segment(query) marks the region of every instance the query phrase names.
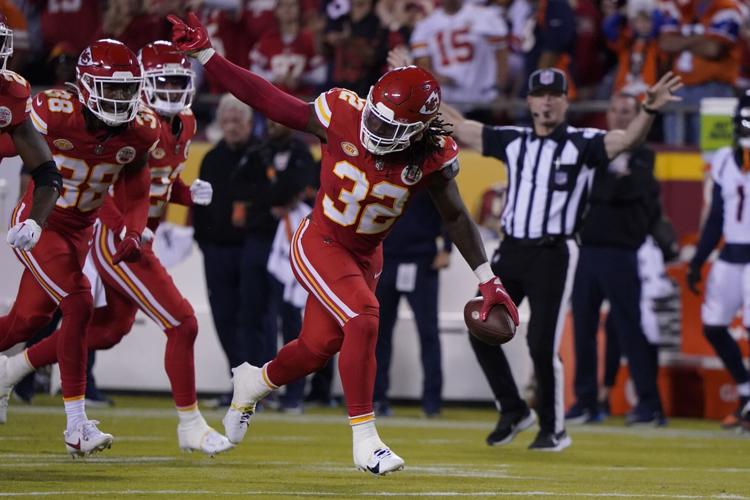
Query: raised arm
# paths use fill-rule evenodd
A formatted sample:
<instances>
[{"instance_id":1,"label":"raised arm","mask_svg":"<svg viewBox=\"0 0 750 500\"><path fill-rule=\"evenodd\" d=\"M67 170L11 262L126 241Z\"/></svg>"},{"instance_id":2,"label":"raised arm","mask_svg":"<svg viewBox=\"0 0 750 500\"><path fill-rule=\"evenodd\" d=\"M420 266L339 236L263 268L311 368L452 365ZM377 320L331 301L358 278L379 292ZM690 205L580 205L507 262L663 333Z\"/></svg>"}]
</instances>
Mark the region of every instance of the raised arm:
<instances>
[{"instance_id":1,"label":"raised arm","mask_svg":"<svg viewBox=\"0 0 750 500\"><path fill-rule=\"evenodd\" d=\"M604 136L604 143L609 159L613 159L621 153L635 147L644 141L651 127L657 112L670 102L681 101L680 97L672 94L683 86L680 76L674 76L671 72L667 72L658 82L648 89L640 110L636 117L625 130L611 130Z\"/></svg>"},{"instance_id":2,"label":"raised arm","mask_svg":"<svg viewBox=\"0 0 750 500\"><path fill-rule=\"evenodd\" d=\"M208 33L195 14L189 13L187 23L173 15L167 16L172 25L172 40L179 50L183 51L195 58L204 66L206 71L220 81L233 95L270 119L293 129L309 132L325 141L325 130L316 117L312 105L286 93L261 77L232 63L215 52L211 45Z\"/></svg>"},{"instance_id":3,"label":"raised arm","mask_svg":"<svg viewBox=\"0 0 750 500\"><path fill-rule=\"evenodd\" d=\"M467 147L480 153L482 152L483 146L482 138L483 124L476 121L466 119L458 110L442 101L440 111L446 122L453 125L453 136L462 146Z\"/></svg>"}]
</instances>

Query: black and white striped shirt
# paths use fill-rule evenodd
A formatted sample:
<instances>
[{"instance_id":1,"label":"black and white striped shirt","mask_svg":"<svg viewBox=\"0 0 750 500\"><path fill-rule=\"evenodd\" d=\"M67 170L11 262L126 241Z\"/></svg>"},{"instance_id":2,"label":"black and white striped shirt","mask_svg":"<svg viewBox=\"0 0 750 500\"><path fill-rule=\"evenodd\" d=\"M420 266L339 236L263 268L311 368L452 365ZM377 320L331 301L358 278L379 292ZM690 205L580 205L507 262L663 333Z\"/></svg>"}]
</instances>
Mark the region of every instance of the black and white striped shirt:
<instances>
[{"instance_id":1,"label":"black and white striped shirt","mask_svg":"<svg viewBox=\"0 0 750 500\"><path fill-rule=\"evenodd\" d=\"M516 238L533 239L549 236L572 236L578 230L586 208L595 168L600 167L606 168L609 162L603 140L606 131L595 129L580 129L561 124L550 135L538 137L530 127L498 127L484 126L483 131L483 155L497 158L505 163L508 175L507 199L501 221L505 234Z\"/></svg>"}]
</instances>

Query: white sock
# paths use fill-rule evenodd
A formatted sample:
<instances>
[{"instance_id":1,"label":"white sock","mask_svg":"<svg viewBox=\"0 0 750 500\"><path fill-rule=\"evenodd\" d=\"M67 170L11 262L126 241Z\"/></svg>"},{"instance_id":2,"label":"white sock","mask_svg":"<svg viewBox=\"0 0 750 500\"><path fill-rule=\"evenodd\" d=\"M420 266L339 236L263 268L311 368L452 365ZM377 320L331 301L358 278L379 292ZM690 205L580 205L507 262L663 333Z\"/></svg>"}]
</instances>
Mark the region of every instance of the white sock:
<instances>
[{"instance_id":1,"label":"white sock","mask_svg":"<svg viewBox=\"0 0 750 500\"><path fill-rule=\"evenodd\" d=\"M750 382L745 382L745 383L737 385L737 392L739 396L744 397L750 397Z\"/></svg>"},{"instance_id":2,"label":"white sock","mask_svg":"<svg viewBox=\"0 0 750 500\"><path fill-rule=\"evenodd\" d=\"M356 443L361 443L373 439L380 440L377 430L375 426L375 421L374 417L360 423L352 423L364 418L370 417L374 414L370 414L366 415L362 415L354 417L350 417L350 422L353 435L353 441Z\"/></svg>"},{"instance_id":3,"label":"white sock","mask_svg":"<svg viewBox=\"0 0 750 500\"><path fill-rule=\"evenodd\" d=\"M201 422L206 423L198 407L197 403L194 404L188 407L177 407L177 412L179 419L180 425L185 427L195 425Z\"/></svg>"},{"instance_id":4,"label":"white sock","mask_svg":"<svg viewBox=\"0 0 750 500\"><path fill-rule=\"evenodd\" d=\"M72 432L80 422L84 422L88 420L85 410L85 398L81 397L73 400L64 400L65 411L67 419L67 431Z\"/></svg>"},{"instance_id":5,"label":"white sock","mask_svg":"<svg viewBox=\"0 0 750 500\"><path fill-rule=\"evenodd\" d=\"M12 384L16 384L18 382L30 373L32 373L35 369L30 363L26 354L27 350L22 351L22 352L8 358L7 367L7 373Z\"/></svg>"}]
</instances>

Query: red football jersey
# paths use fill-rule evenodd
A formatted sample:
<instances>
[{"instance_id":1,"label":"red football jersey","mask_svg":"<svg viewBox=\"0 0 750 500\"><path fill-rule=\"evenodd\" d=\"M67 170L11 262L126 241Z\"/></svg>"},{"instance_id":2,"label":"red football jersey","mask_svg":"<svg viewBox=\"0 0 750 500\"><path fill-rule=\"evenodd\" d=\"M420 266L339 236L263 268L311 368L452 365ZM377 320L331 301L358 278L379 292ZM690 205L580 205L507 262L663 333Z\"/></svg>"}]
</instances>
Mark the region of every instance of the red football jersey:
<instances>
[{"instance_id":1,"label":"red football jersey","mask_svg":"<svg viewBox=\"0 0 750 500\"><path fill-rule=\"evenodd\" d=\"M135 119L118 133L109 135L103 131L93 134L86 127L83 105L75 94L62 90L47 90L36 95L33 100L31 118L36 129L44 135L63 178L63 188L48 222L75 229L85 227L93 223L104 196L117 179L123 166L147 154L158 142L160 131L159 119L151 110L143 106Z\"/></svg>"},{"instance_id":2,"label":"red football jersey","mask_svg":"<svg viewBox=\"0 0 750 500\"><path fill-rule=\"evenodd\" d=\"M277 29L264 34L254 48L251 54L252 71L275 83L282 81L284 78L291 77L301 82L305 80L307 75L320 70L325 61L317 53L313 36L309 31L303 30L292 40L286 40ZM277 86L286 92L309 96L313 91L311 86L303 84L295 89L291 89L277 83Z\"/></svg>"},{"instance_id":3,"label":"red football jersey","mask_svg":"<svg viewBox=\"0 0 750 500\"><path fill-rule=\"evenodd\" d=\"M367 254L375 250L387 235L393 223L403 212L412 193L423 186L429 176L439 172L449 177L456 174L458 147L451 137L444 137L441 150L424 161L423 165L409 164L408 152L400 152L377 158L367 151L360 141L361 116L366 102L350 90L333 89L318 96L314 104L317 118L327 130L327 142L322 145L322 156L320 185L313 212L313 219L331 232L332 236L343 245L354 252Z\"/></svg>"},{"instance_id":4,"label":"red football jersey","mask_svg":"<svg viewBox=\"0 0 750 500\"><path fill-rule=\"evenodd\" d=\"M181 122L178 136L174 134L172 126L167 119L161 117L161 131L159 143L151 152L148 161L151 177L149 220L148 226L154 231L167 210L167 204L169 203L174 183L184 169L190 143L197 130L197 123L194 114L189 109L181 112L174 118Z\"/></svg>"},{"instance_id":5,"label":"red football jersey","mask_svg":"<svg viewBox=\"0 0 750 500\"><path fill-rule=\"evenodd\" d=\"M23 77L12 71L6 70L0 72L1 77L0 80L0 132L5 132L21 123L28 117L31 110L30 85Z\"/></svg>"},{"instance_id":6,"label":"red football jersey","mask_svg":"<svg viewBox=\"0 0 750 500\"><path fill-rule=\"evenodd\" d=\"M99 0L36 0L38 4L43 4L41 15L41 27L43 42L47 49L51 49L60 42L68 42L79 52L86 48L90 43L100 38L102 21L101 5L104 3Z\"/></svg>"}]
</instances>

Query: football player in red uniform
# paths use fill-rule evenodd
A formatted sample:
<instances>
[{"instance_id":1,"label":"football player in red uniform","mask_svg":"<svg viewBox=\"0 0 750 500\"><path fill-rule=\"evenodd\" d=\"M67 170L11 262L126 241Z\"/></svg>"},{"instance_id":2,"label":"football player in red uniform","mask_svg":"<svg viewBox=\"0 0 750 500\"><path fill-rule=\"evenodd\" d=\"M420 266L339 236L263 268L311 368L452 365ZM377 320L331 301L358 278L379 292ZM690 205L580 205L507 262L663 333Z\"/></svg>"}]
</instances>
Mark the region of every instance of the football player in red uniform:
<instances>
[{"instance_id":1,"label":"football player in red uniform","mask_svg":"<svg viewBox=\"0 0 750 500\"><path fill-rule=\"evenodd\" d=\"M5 157L20 155L23 162L34 181L35 188L30 210L26 219L13 224L7 235L7 242L14 248L22 250L31 250L38 241L47 218L54 206L61 189L62 177L58 171L46 142L34 127L29 117L31 107L30 86L24 78L16 73L6 69L7 62L13 53L13 32L8 26L5 16L0 12L0 61L2 65L0 69L0 160ZM4 422L3 399L0 393L0 423Z\"/></svg>"},{"instance_id":2,"label":"football player in red uniform","mask_svg":"<svg viewBox=\"0 0 750 500\"><path fill-rule=\"evenodd\" d=\"M63 318L56 344L67 422L64 438L68 452L75 456L103 450L111 445L112 436L101 432L85 414L86 352L85 332L92 316L93 302L89 282L82 271L98 210L110 186L114 185L116 197L121 197L127 206L124 216L124 231L114 241L113 262L136 261L141 255L141 236L145 228L148 208L149 172L145 167L148 154L158 141L160 129L158 118L139 103L143 80L138 58L121 43L113 40L98 40L82 52L77 63L77 81L72 91L50 90L37 94L33 100L31 116L34 127L45 136L63 178L62 190L38 244L30 251L16 249L16 254L25 267L15 304L7 316L0 318L0 351L29 338L41 327L48 323L55 309L60 308ZM26 355L10 358L0 357L0 394L7 398L10 384L18 372L43 364ZM32 194L31 187L13 212L13 223L26 219Z\"/></svg>"},{"instance_id":3,"label":"football player in red uniform","mask_svg":"<svg viewBox=\"0 0 750 500\"><path fill-rule=\"evenodd\" d=\"M88 350L107 349L117 344L131 329L139 308L165 332L167 343L164 362L179 417L178 438L180 449L199 450L211 455L230 449L234 446L223 436L208 426L198 408L195 384L194 353L193 349L198 327L192 307L177 289L173 281L155 254L150 243L170 201L187 206L194 204L207 205L211 202L212 190L210 183L197 179L188 188L179 176L184 167L190 142L198 126L190 108L194 94L194 74L186 57L167 41L157 41L144 47L139 54L144 73L144 96L147 103L158 115L160 135L159 144L148 156L148 165L151 178L150 203L146 233L152 236L144 239L141 257L137 262L116 264L113 260L118 236L125 225L122 200L107 197L99 214L100 220L95 227L91 252L97 271L103 282L107 303L105 307L95 309L86 336ZM57 338L59 331L27 349L25 355L36 367L57 362ZM28 365L26 372L18 371L15 377L23 377L34 368Z\"/></svg>"},{"instance_id":4,"label":"football player in red uniform","mask_svg":"<svg viewBox=\"0 0 750 500\"><path fill-rule=\"evenodd\" d=\"M322 143L321 185L311 217L303 220L292 241L291 258L296 277L310 294L300 337L284 346L275 359L260 368L245 363L233 369L234 399L223 421L228 439L236 443L243 438L256 403L276 388L321 369L336 352L340 352L339 366L353 437L353 457L356 468L379 475L402 469L405 462L381 441L374 424L373 395L376 366L375 349L378 328L379 308L374 292L382 267L382 242L395 220L401 215L413 190L426 186L440 212L449 235L480 279L484 319L493 305L504 304L518 323L517 310L488 264L480 236L461 199L454 178L458 170L456 143L445 132L437 115L440 104L440 86L427 71L413 66L387 72L371 89L366 100L345 89L334 89L320 95L311 105L281 91L262 78L227 61L213 51L207 33L193 13L186 23L172 15L174 45L197 58L209 73L221 79L233 94L275 122L314 134Z\"/></svg>"}]
</instances>

